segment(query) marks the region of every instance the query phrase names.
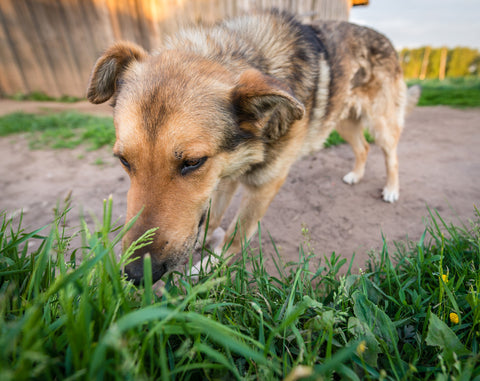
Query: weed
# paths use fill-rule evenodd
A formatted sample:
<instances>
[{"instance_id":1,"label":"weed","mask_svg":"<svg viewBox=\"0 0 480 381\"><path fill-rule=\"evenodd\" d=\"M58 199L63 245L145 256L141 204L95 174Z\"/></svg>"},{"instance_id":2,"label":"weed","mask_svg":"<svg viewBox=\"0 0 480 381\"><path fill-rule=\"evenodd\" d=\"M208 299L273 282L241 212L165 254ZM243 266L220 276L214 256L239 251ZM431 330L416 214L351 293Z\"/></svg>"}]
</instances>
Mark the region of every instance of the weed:
<instances>
[{"instance_id":1,"label":"weed","mask_svg":"<svg viewBox=\"0 0 480 381\"><path fill-rule=\"evenodd\" d=\"M449 225L438 214L431 212L431 225L417 244L399 248L391 258L386 244L377 257L372 257L363 273L339 276L339 269L347 262L334 254L325 258L325 264L312 268L311 257L300 249L298 262L283 266L273 257L279 273L271 276L265 268L262 245L256 250L247 246L236 261L221 261L218 267L201 275L195 282L182 272L170 273L158 294L152 290L150 257L144 259L145 283L137 288L122 275L122 266L129 261L134 248L146 244L154 231L150 231L118 260L113 250L132 223L123 228L111 219L112 199L104 203L104 217L93 231L82 221L82 228L74 234L82 236L82 245L73 249L71 234L63 227L68 208L57 208L52 226L28 232L3 215L0 226L0 376L1 380L42 379L231 379L296 379L302 375L314 379L336 377L351 379L472 379L480 376L478 327L480 322L480 213L476 209L476 219L469 227ZM450 321L451 312L459 318L458 324Z\"/></svg>"},{"instance_id":2,"label":"weed","mask_svg":"<svg viewBox=\"0 0 480 381\"><path fill-rule=\"evenodd\" d=\"M93 163L94 165L101 166L105 164L106 164L103 158L97 158Z\"/></svg>"}]
</instances>

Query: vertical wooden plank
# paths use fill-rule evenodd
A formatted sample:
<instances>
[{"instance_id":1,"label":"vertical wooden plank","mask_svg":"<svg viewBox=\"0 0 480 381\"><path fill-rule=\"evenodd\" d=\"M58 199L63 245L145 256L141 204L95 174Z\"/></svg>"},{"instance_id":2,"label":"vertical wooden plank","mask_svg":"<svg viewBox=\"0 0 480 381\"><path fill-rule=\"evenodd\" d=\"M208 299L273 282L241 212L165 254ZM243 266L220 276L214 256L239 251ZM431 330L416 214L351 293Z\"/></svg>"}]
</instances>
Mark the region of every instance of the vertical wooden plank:
<instances>
[{"instance_id":1,"label":"vertical wooden plank","mask_svg":"<svg viewBox=\"0 0 480 381\"><path fill-rule=\"evenodd\" d=\"M32 16L32 11L27 0L19 0L14 3L17 10L17 15L21 15L21 17L25 22L26 27L22 28L26 35L31 48L35 55L36 62L42 74L44 85L44 87L39 90L53 96L58 96L62 95L61 88L57 78L49 56L48 50L44 49L44 44L40 31L43 26L42 24L38 25L36 18ZM29 82L33 80L35 73L30 73L28 77Z\"/></svg>"},{"instance_id":2,"label":"vertical wooden plank","mask_svg":"<svg viewBox=\"0 0 480 381\"><path fill-rule=\"evenodd\" d=\"M150 22L149 23L150 14L150 10L147 4L148 0L135 0L136 23L140 39L140 43L146 50L150 50L152 45L151 44L151 37L149 33L150 27L149 28Z\"/></svg>"},{"instance_id":3,"label":"vertical wooden plank","mask_svg":"<svg viewBox=\"0 0 480 381\"><path fill-rule=\"evenodd\" d=\"M70 70L77 73L79 83L77 83L77 92L79 96L84 96L91 68L96 59L96 50L93 37L88 27L86 18L80 0L69 0L68 2L64 1L58 4L59 13L61 18L63 19L67 49L70 62Z\"/></svg>"},{"instance_id":4,"label":"vertical wooden plank","mask_svg":"<svg viewBox=\"0 0 480 381\"><path fill-rule=\"evenodd\" d=\"M135 0L119 0L115 1L116 7L115 11L120 24L121 29L120 30L122 39L135 42L141 44L141 38L138 32L136 12L135 9Z\"/></svg>"},{"instance_id":5,"label":"vertical wooden plank","mask_svg":"<svg viewBox=\"0 0 480 381\"><path fill-rule=\"evenodd\" d=\"M420 80L424 80L426 77L426 76L428 65L431 49L430 45L425 48L423 59L422 62L421 70L419 78Z\"/></svg>"},{"instance_id":6,"label":"vertical wooden plank","mask_svg":"<svg viewBox=\"0 0 480 381\"><path fill-rule=\"evenodd\" d=\"M173 23L171 27L170 33L172 33L184 26L188 25L188 23L185 17L184 16L184 11L185 13L184 7L183 0L174 0L176 1L172 1L172 11L170 14L171 19L172 17Z\"/></svg>"},{"instance_id":7,"label":"vertical wooden plank","mask_svg":"<svg viewBox=\"0 0 480 381\"><path fill-rule=\"evenodd\" d=\"M85 16L84 22L87 29L91 35L95 48L94 53L96 57L115 41L114 33L112 27L108 8L106 0L83 0L79 2L81 3Z\"/></svg>"},{"instance_id":8,"label":"vertical wooden plank","mask_svg":"<svg viewBox=\"0 0 480 381\"><path fill-rule=\"evenodd\" d=\"M58 3L56 1L44 0L30 0L28 3L32 15L37 21L37 25L40 25L39 31L44 44L44 48L48 54L59 86L63 94L76 95L80 96L84 92L80 92L81 82L77 69L68 37L69 31L66 25Z\"/></svg>"},{"instance_id":9,"label":"vertical wooden plank","mask_svg":"<svg viewBox=\"0 0 480 381\"><path fill-rule=\"evenodd\" d=\"M0 80L0 95L12 95L16 93L26 93L28 90L21 71L18 57L16 57L14 47L10 40L4 19L9 16L3 14L2 3L0 3Z\"/></svg>"},{"instance_id":10,"label":"vertical wooden plank","mask_svg":"<svg viewBox=\"0 0 480 381\"><path fill-rule=\"evenodd\" d=\"M162 40L165 35L168 34L168 29L169 29L168 25L169 21L168 14L168 0L157 0L155 5L158 9L158 26L159 32L161 35Z\"/></svg>"},{"instance_id":11,"label":"vertical wooden plank","mask_svg":"<svg viewBox=\"0 0 480 381\"><path fill-rule=\"evenodd\" d=\"M161 35L159 23L160 23L160 17L161 5L158 1L154 0L146 0L142 3L144 8L143 11L144 15L146 24L145 25L147 35L148 33L149 39L150 49L154 50L159 48L161 43Z\"/></svg>"},{"instance_id":12,"label":"vertical wooden plank","mask_svg":"<svg viewBox=\"0 0 480 381\"><path fill-rule=\"evenodd\" d=\"M445 47L443 47L441 51L440 63L439 74L439 79L443 81L445 78L446 67L447 57L447 48Z\"/></svg>"},{"instance_id":13,"label":"vertical wooden plank","mask_svg":"<svg viewBox=\"0 0 480 381\"><path fill-rule=\"evenodd\" d=\"M119 18L118 20L116 1L114 0L106 0L106 5L109 17L111 28L113 34L114 40L121 40L122 38L122 33L120 27Z\"/></svg>"},{"instance_id":14,"label":"vertical wooden plank","mask_svg":"<svg viewBox=\"0 0 480 381\"><path fill-rule=\"evenodd\" d=\"M43 65L49 67L44 48L41 44L42 40L41 36L37 35L38 28L34 20L29 12L28 5L25 1L2 0L1 4L3 14L9 16L4 19L4 27L9 30L9 34L11 38L12 48L18 58L18 65L23 74L26 92L41 91L54 96L58 96L59 87L55 85L56 81L53 71L43 70Z\"/></svg>"}]
</instances>

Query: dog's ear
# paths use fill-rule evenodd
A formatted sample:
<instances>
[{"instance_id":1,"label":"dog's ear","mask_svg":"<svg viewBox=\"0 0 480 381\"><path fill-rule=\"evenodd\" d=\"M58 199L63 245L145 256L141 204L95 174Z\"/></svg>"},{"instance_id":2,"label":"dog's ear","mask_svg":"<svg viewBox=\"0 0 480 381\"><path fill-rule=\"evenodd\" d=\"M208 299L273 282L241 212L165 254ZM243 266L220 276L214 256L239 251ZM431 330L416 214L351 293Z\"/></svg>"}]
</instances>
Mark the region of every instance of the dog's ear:
<instances>
[{"instance_id":1,"label":"dog's ear","mask_svg":"<svg viewBox=\"0 0 480 381\"><path fill-rule=\"evenodd\" d=\"M134 43L126 42L118 42L105 51L105 53L99 58L94 66L90 79L87 92L87 97L90 102L97 104L105 102L113 96L116 90L118 80L122 73L133 60L141 61L148 53L142 48Z\"/></svg>"},{"instance_id":2,"label":"dog's ear","mask_svg":"<svg viewBox=\"0 0 480 381\"><path fill-rule=\"evenodd\" d=\"M264 74L254 69L249 69L241 74L237 84L233 89L231 98L235 112L239 122L249 122L260 127L261 136L269 140L274 140L285 134L293 121L303 118L305 110L303 105L283 83L272 77Z\"/></svg>"}]
</instances>

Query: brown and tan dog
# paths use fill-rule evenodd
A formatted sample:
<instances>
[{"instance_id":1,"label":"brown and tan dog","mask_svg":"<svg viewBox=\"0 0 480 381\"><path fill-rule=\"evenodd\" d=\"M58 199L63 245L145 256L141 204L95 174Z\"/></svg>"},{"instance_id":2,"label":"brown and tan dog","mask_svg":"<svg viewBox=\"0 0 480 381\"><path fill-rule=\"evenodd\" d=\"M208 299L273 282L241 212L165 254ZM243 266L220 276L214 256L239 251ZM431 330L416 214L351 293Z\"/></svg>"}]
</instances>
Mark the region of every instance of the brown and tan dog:
<instances>
[{"instance_id":1,"label":"brown and tan dog","mask_svg":"<svg viewBox=\"0 0 480 381\"><path fill-rule=\"evenodd\" d=\"M363 135L364 122L368 122L376 142L384 151L388 178L383 193L384 201L395 202L399 193L397 147L407 109L415 106L419 95L417 87L407 92L395 50L384 36L370 29L343 22L322 22L311 25L301 24L289 15L275 11L231 20L207 29L200 28L185 30L170 38L159 52L149 54L136 44L120 42L108 49L95 64L88 89L88 99L94 103L101 103L113 98L116 139L114 151L132 180L128 194L127 221L144 208L139 218L122 242L126 248L149 228L158 227L152 243L134 254L141 259L148 251L152 258L154 281L186 260L198 241L211 202L209 232L213 232L220 224L222 216L239 184L243 184L244 192L238 213L224 237L228 240L239 221L240 232L234 239L230 252L240 252L242 237L252 237L259 221L284 182L291 166L298 158L321 148L334 127L353 148L355 159L354 169L342 179L351 185L362 179L369 147ZM137 259L126 267L127 274L138 282L143 276L143 262Z\"/></svg>"}]
</instances>

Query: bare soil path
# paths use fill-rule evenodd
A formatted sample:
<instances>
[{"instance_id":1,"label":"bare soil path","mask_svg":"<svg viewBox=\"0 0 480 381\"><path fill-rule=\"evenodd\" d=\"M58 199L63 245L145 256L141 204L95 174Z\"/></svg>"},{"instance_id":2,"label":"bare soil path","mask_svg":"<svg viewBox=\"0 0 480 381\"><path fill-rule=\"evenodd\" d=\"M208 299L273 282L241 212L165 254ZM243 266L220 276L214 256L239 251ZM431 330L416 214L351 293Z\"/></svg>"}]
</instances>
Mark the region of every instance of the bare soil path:
<instances>
[{"instance_id":1,"label":"bare soil path","mask_svg":"<svg viewBox=\"0 0 480 381\"><path fill-rule=\"evenodd\" d=\"M424 219L428 216L427 206L438 210L447 221L468 223L474 214L474 205L480 208L480 109L459 110L441 106L417 108L408 119L399 147L400 169L400 201L392 205L381 201L380 193L385 177L383 155L378 147L372 146L367 165L365 178L355 186L345 185L340 178L351 169L353 154L347 145L326 149L295 164L285 184L271 205L262 223L263 232L270 232L285 262L298 260L298 245L306 240L301 231L303 226L308 228L311 245L320 258L333 251L349 259L355 253L354 267L363 267L370 251L381 249L383 232L389 244L395 240L418 240L425 229ZM53 209L58 201L72 193L73 207L69 215L69 226L78 226L79 214L92 212L99 217L102 209L102 200L112 193L114 200L115 218L124 218L129 179L107 148L87 153L83 147L73 150L46 150L30 151L25 139L19 135L0 138L0 209L6 209L10 213L16 213L23 208L25 224L33 228L52 222ZM0 115L14 111L41 112L71 109L101 115L111 115L109 106L94 106L87 103L63 104L43 102L19 102L0 100ZM274 268L271 259L272 247L267 244L267 267ZM99 157L105 163L101 165L93 164ZM233 217L234 210L229 210L227 217Z\"/></svg>"}]
</instances>

